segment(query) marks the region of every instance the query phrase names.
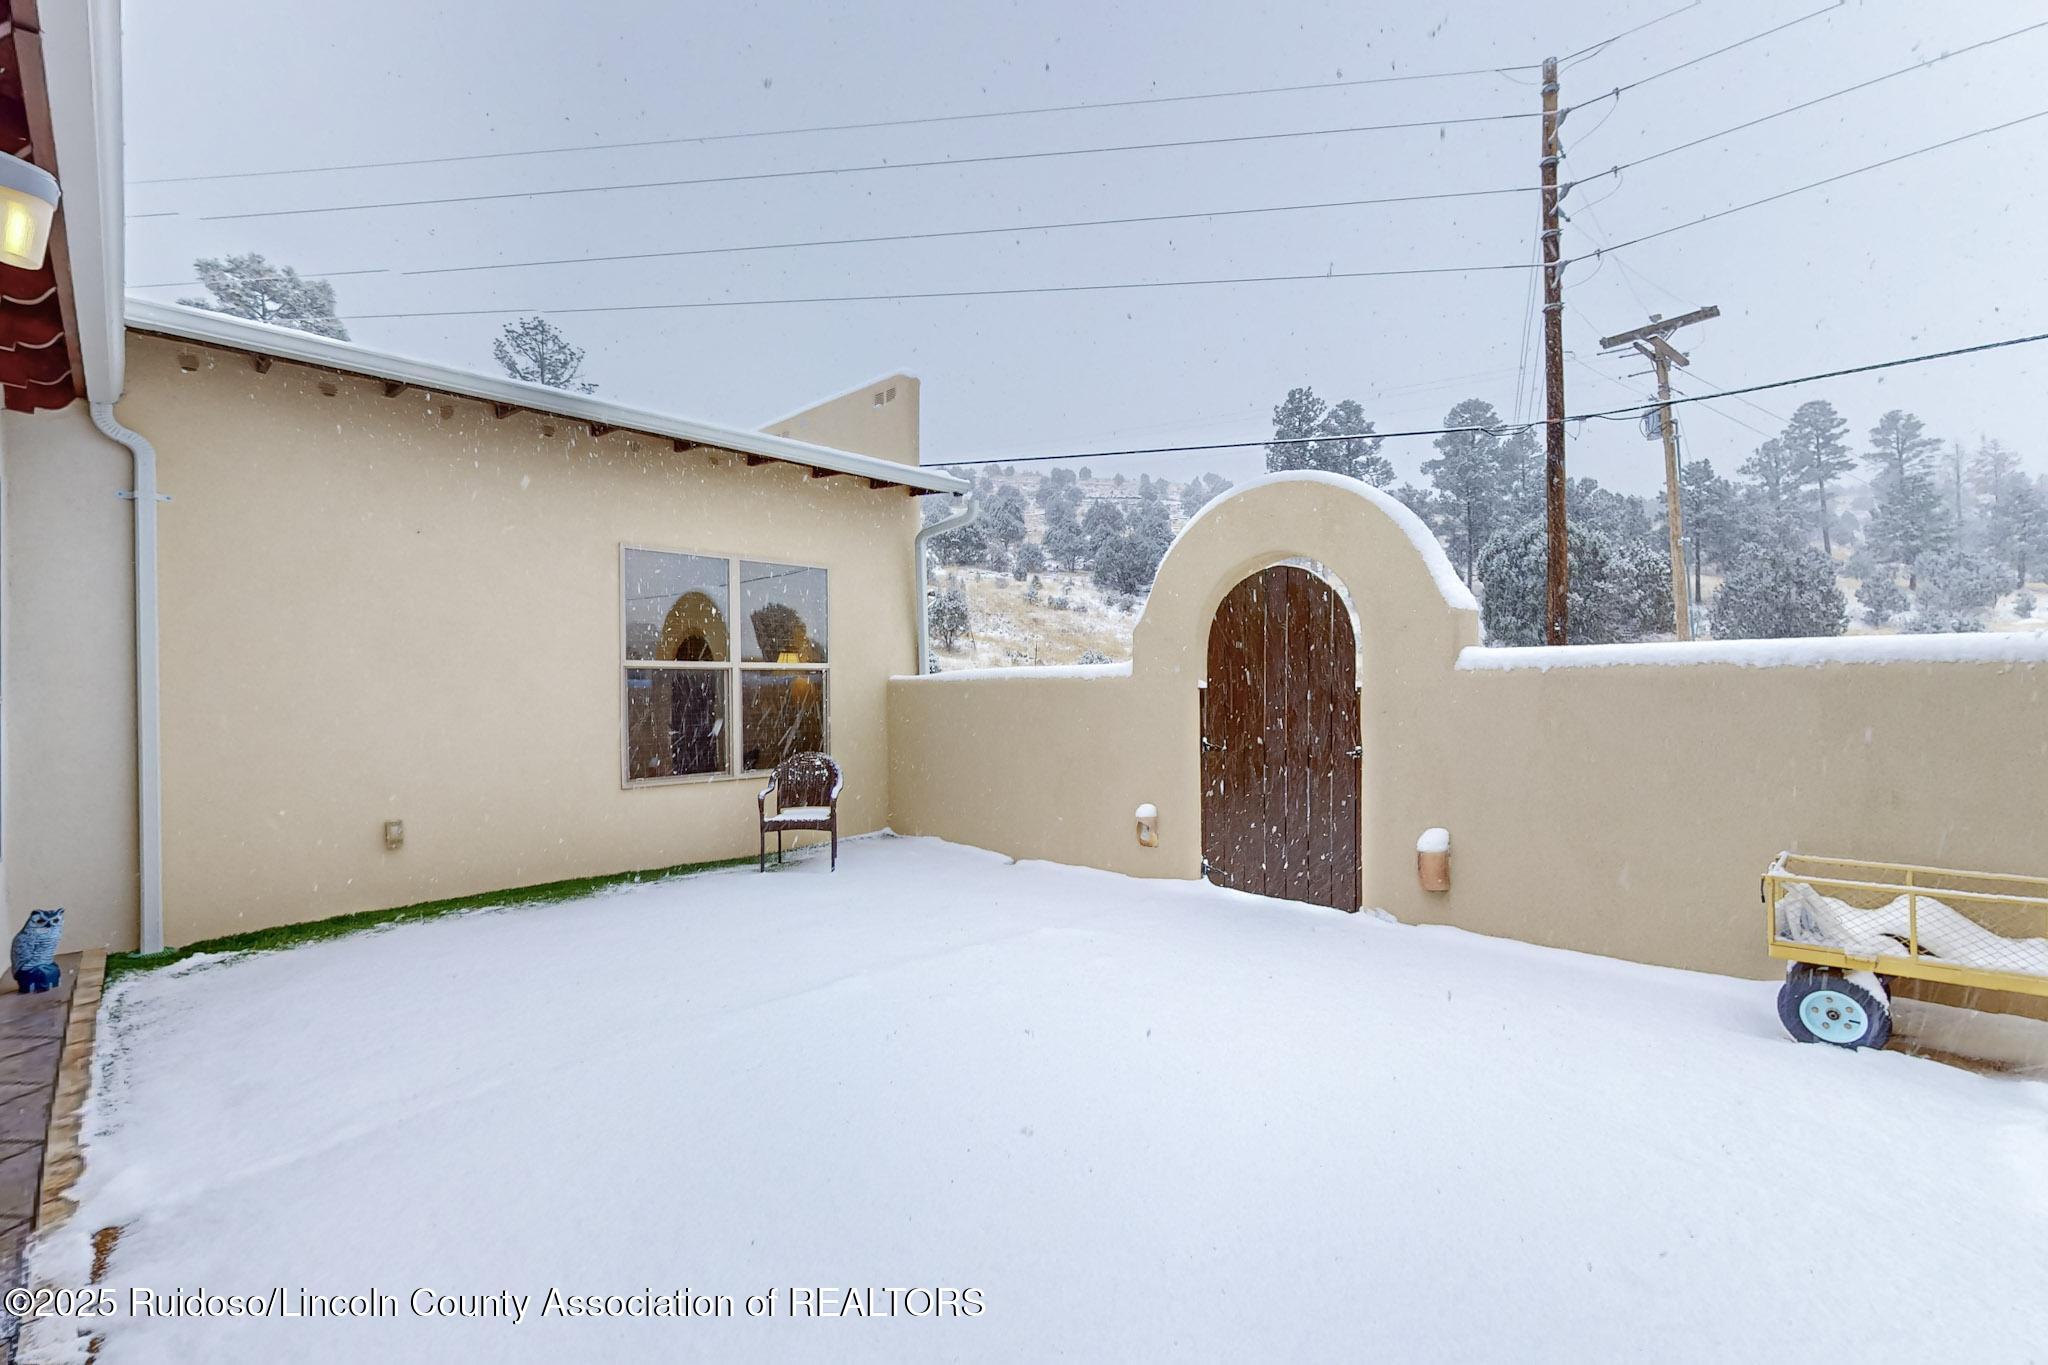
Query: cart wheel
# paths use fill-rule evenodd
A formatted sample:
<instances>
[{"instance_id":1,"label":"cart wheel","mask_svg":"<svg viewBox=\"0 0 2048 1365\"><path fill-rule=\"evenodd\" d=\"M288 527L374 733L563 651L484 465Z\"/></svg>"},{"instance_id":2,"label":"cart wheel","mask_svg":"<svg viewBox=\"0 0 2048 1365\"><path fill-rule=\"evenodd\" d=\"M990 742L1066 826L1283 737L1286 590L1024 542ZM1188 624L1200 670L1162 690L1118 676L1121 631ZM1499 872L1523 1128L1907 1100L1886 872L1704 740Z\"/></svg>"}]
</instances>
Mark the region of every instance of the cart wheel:
<instances>
[{"instance_id":1,"label":"cart wheel","mask_svg":"<svg viewBox=\"0 0 2048 1365\"><path fill-rule=\"evenodd\" d=\"M1789 971L1778 998L1779 1019L1795 1041L1824 1043L1849 1048L1880 1048L1888 1039L1891 1025L1888 1004L1883 990L1830 969L1795 964Z\"/></svg>"}]
</instances>

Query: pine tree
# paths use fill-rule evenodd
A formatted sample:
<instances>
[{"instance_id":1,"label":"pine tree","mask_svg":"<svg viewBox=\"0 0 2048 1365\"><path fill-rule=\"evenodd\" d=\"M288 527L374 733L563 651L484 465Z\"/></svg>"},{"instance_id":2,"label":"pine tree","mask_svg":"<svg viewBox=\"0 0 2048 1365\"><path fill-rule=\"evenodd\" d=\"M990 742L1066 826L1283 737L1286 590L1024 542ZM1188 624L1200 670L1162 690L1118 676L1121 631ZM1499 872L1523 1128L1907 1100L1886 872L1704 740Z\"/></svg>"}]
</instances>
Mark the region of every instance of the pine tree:
<instances>
[{"instance_id":1,"label":"pine tree","mask_svg":"<svg viewBox=\"0 0 2048 1365\"><path fill-rule=\"evenodd\" d=\"M1846 630L1846 603L1837 581L1831 556L1807 546L1777 542L1760 544L1730 569L1712 606L1712 627L1715 638L1753 639L1840 635Z\"/></svg>"},{"instance_id":2,"label":"pine tree","mask_svg":"<svg viewBox=\"0 0 2048 1365\"><path fill-rule=\"evenodd\" d=\"M1848 424L1826 400L1811 400L1797 408L1780 438L1791 459L1791 473L1796 487L1815 489L1823 553L1832 556L1830 482L1853 469L1856 462L1842 439Z\"/></svg>"},{"instance_id":3,"label":"pine tree","mask_svg":"<svg viewBox=\"0 0 2048 1365\"><path fill-rule=\"evenodd\" d=\"M1636 640L1670 631L1673 618L1668 553L1644 540L1620 539L1592 526L1567 521L1569 643L1580 644ZM1544 520L1535 518L1493 537L1478 558L1477 573L1483 584L1482 619L1488 641L1497 645L1529 646L1543 643L1548 541Z\"/></svg>"},{"instance_id":4,"label":"pine tree","mask_svg":"<svg viewBox=\"0 0 2048 1365\"><path fill-rule=\"evenodd\" d=\"M2044 506L2040 488L2020 467L2018 455L1995 440L1985 440L1968 468L1971 486L1978 499L1984 550L1993 560L2014 570L2016 587L2025 585L2029 564L2048 546L2048 506Z\"/></svg>"},{"instance_id":5,"label":"pine tree","mask_svg":"<svg viewBox=\"0 0 2048 1365\"><path fill-rule=\"evenodd\" d=\"M275 267L261 254L249 253L218 258L200 258L194 262L194 269L211 298L181 298L179 304L309 332L338 340L349 340L349 333L336 315L336 297L332 285L326 280L302 278L293 267Z\"/></svg>"},{"instance_id":6,"label":"pine tree","mask_svg":"<svg viewBox=\"0 0 2048 1365\"><path fill-rule=\"evenodd\" d=\"M1184 486L1181 499L1183 514L1191 518L1204 506L1231 486L1230 481L1212 472L1195 477Z\"/></svg>"},{"instance_id":7,"label":"pine tree","mask_svg":"<svg viewBox=\"0 0 2048 1365\"><path fill-rule=\"evenodd\" d=\"M1893 618L1904 613L1910 606L1910 600L1888 570L1881 570L1858 585L1856 601L1865 608L1872 626L1881 627Z\"/></svg>"},{"instance_id":8,"label":"pine tree","mask_svg":"<svg viewBox=\"0 0 2048 1365\"><path fill-rule=\"evenodd\" d=\"M1492 429L1500 424L1493 406L1477 398L1462 401L1451 408L1442 424L1447 428L1480 428L1476 430L1450 430L1434 439L1438 457L1422 464L1422 472L1431 479L1437 496L1431 502L1439 533L1468 587L1473 582L1476 556L1503 522L1502 438Z\"/></svg>"},{"instance_id":9,"label":"pine tree","mask_svg":"<svg viewBox=\"0 0 2048 1365\"><path fill-rule=\"evenodd\" d=\"M1907 566L1911 585L1911 567L1922 554L1946 546L1954 536L1935 479L1935 461L1942 443L1925 435L1920 419L1899 409L1888 410L1870 432L1870 448L1863 458L1878 470L1874 485L1876 504L1865 536L1871 552L1882 563Z\"/></svg>"},{"instance_id":10,"label":"pine tree","mask_svg":"<svg viewBox=\"0 0 2048 1365\"><path fill-rule=\"evenodd\" d=\"M1733 560L1739 541L1739 507L1735 486L1715 472L1710 459L1688 461L1681 467L1680 482L1685 534L1692 558L1693 600L1703 600L1703 567L1710 562L1723 569Z\"/></svg>"},{"instance_id":11,"label":"pine tree","mask_svg":"<svg viewBox=\"0 0 2048 1365\"><path fill-rule=\"evenodd\" d=\"M586 394L596 391L597 384L580 378L585 352L569 342L553 324L540 316L532 316L504 325L493 345L494 357L511 379Z\"/></svg>"},{"instance_id":12,"label":"pine tree","mask_svg":"<svg viewBox=\"0 0 2048 1365\"><path fill-rule=\"evenodd\" d=\"M1361 405L1356 400L1346 399L1330 408L1318 425L1316 434L1328 437L1341 436L1353 439L1328 440L1308 448L1313 453L1308 467L1324 469L1357 478L1375 487L1385 488L1396 478L1393 466L1380 452L1382 439L1373 434L1374 423L1366 419Z\"/></svg>"},{"instance_id":13,"label":"pine tree","mask_svg":"<svg viewBox=\"0 0 2048 1365\"><path fill-rule=\"evenodd\" d=\"M1994 606L2005 587L2007 577L1999 565L1982 556L1953 549L1928 554L1920 560L1919 590L1913 597L1918 619L1914 628L1925 631L1965 631L1981 629L1983 616Z\"/></svg>"},{"instance_id":14,"label":"pine tree","mask_svg":"<svg viewBox=\"0 0 2048 1365\"><path fill-rule=\"evenodd\" d=\"M1010 549L1024 541L1026 534L1026 515L1023 494L1012 484L1003 488L994 496L980 517L982 531L989 541Z\"/></svg>"},{"instance_id":15,"label":"pine tree","mask_svg":"<svg viewBox=\"0 0 2048 1365\"><path fill-rule=\"evenodd\" d=\"M1266 469L1273 472L1319 467L1313 464L1315 446L1298 443L1300 439L1315 435L1329 406L1315 394L1311 386L1289 389L1284 401L1273 409L1274 442L1266 447Z\"/></svg>"},{"instance_id":16,"label":"pine tree","mask_svg":"<svg viewBox=\"0 0 2048 1365\"><path fill-rule=\"evenodd\" d=\"M929 628L944 648L952 649L961 636L971 629L970 611L963 589L954 585L939 593L931 604L928 617Z\"/></svg>"},{"instance_id":17,"label":"pine tree","mask_svg":"<svg viewBox=\"0 0 2048 1365\"><path fill-rule=\"evenodd\" d=\"M1085 546L1085 556L1090 559L1126 529L1126 518L1117 503L1106 500L1097 500L1089 503L1080 523L1080 528Z\"/></svg>"}]
</instances>

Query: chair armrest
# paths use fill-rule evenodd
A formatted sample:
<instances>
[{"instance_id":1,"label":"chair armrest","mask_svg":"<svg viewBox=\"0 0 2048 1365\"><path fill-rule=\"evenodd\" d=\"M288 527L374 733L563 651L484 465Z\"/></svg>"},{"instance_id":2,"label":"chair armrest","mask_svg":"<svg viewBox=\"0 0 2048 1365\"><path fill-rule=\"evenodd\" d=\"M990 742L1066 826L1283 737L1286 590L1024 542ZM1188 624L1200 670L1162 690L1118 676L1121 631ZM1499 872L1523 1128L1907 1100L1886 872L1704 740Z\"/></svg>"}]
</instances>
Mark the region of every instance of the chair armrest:
<instances>
[{"instance_id":1,"label":"chair armrest","mask_svg":"<svg viewBox=\"0 0 2048 1365\"><path fill-rule=\"evenodd\" d=\"M843 773L836 775L833 783L828 794L828 803L835 806L843 785Z\"/></svg>"},{"instance_id":2,"label":"chair armrest","mask_svg":"<svg viewBox=\"0 0 2048 1365\"><path fill-rule=\"evenodd\" d=\"M775 790L776 782L775 775L771 774L768 785L761 789L757 795L757 809L761 815L765 817L765 806L768 796Z\"/></svg>"}]
</instances>

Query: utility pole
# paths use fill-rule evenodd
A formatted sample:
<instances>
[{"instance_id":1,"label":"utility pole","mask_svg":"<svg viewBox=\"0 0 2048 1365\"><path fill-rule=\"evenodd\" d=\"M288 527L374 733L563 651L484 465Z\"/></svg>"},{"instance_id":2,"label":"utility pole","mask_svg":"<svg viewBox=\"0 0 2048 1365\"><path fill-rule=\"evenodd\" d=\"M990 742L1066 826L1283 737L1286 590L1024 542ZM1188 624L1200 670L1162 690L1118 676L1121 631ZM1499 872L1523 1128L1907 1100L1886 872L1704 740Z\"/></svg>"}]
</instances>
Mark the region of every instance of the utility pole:
<instances>
[{"instance_id":1,"label":"utility pole","mask_svg":"<svg viewBox=\"0 0 2048 1365\"><path fill-rule=\"evenodd\" d=\"M1561 161L1558 62L1548 57L1542 64L1541 253L1543 273L1546 419L1545 476L1547 557L1545 619L1545 643L1561 645L1568 641L1568 569L1566 520L1565 411L1561 237L1559 206L1558 168Z\"/></svg>"},{"instance_id":2,"label":"utility pole","mask_svg":"<svg viewBox=\"0 0 2048 1365\"><path fill-rule=\"evenodd\" d=\"M1671 408L1670 366L1689 366L1689 358L1668 344L1668 337L1682 327L1720 316L1718 307L1708 306L1669 320L1653 313L1649 324L1599 341L1603 349L1627 345L1652 362L1658 381L1658 426L1663 448L1667 489L1666 501L1676 634L1681 641L1693 639L1685 565L1677 440Z\"/></svg>"}]
</instances>

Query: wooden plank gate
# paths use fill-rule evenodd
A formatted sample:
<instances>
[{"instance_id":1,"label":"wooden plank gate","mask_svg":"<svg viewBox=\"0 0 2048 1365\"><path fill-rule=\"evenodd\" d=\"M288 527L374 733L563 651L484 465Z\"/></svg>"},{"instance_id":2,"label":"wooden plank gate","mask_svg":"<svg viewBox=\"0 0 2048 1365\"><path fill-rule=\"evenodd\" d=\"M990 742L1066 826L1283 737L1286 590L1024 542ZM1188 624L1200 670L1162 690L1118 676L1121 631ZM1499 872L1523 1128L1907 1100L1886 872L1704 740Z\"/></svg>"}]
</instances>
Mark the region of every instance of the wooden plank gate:
<instances>
[{"instance_id":1,"label":"wooden plank gate","mask_svg":"<svg viewBox=\"0 0 2048 1365\"><path fill-rule=\"evenodd\" d=\"M1361 758L1355 639L1346 605L1330 584L1303 568L1281 564L1245 578L1222 600L1211 626L1201 710L1203 875L1226 887L1352 911L1359 907Z\"/></svg>"}]
</instances>

